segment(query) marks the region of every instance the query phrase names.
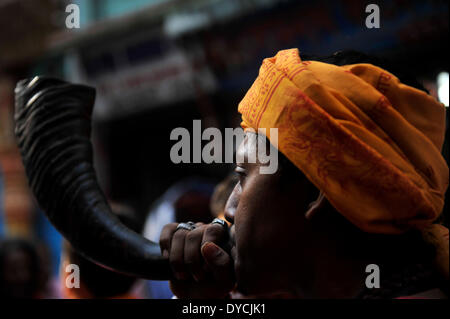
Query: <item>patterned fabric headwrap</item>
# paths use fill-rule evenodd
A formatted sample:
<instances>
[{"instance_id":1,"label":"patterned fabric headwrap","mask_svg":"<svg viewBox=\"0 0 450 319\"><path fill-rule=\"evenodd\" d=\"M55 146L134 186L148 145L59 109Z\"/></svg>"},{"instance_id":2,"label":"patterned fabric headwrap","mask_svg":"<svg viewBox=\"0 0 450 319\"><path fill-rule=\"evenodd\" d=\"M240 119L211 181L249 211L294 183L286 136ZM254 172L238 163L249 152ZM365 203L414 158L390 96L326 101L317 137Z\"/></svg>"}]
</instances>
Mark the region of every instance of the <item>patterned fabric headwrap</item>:
<instances>
[{"instance_id":1,"label":"patterned fabric headwrap","mask_svg":"<svg viewBox=\"0 0 450 319\"><path fill-rule=\"evenodd\" d=\"M332 205L348 220L365 232L395 234L414 228L418 229L434 238L441 251L446 249L446 268L448 278L448 230L439 225L433 223L442 212L449 176L448 167L441 153L445 130L445 107L434 98L422 91L401 83L392 73L370 64L357 64L340 66L314 61L302 61L297 49L279 51L275 57L264 59L257 78L239 105L238 111L242 114L242 128L255 130L265 128L270 141L270 128L278 128L278 150L297 166L317 188L321 190Z\"/></svg>"}]
</instances>

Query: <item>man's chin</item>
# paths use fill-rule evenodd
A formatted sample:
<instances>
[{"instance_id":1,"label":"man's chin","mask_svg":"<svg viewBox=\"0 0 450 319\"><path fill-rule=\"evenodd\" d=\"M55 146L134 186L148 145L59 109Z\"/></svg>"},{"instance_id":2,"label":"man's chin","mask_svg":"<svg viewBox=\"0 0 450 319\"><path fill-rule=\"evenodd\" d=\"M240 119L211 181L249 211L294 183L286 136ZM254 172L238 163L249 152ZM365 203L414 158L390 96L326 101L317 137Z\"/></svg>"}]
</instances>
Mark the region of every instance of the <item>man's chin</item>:
<instances>
[{"instance_id":1,"label":"man's chin","mask_svg":"<svg viewBox=\"0 0 450 319\"><path fill-rule=\"evenodd\" d=\"M248 295L252 294L255 290L252 283L252 276L251 272L248 271L248 267L243 266L246 265L240 258L236 258L234 263L235 267L236 283L236 288L239 292L240 294L244 295Z\"/></svg>"},{"instance_id":2,"label":"man's chin","mask_svg":"<svg viewBox=\"0 0 450 319\"><path fill-rule=\"evenodd\" d=\"M257 271L246 271L249 269L242 269L242 267L237 266L235 267L236 275L236 289L240 295L245 296L248 298L257 298L253 296L264 295L274 293L270 288L269 282L266 280L264 276L259 276Z\"/></svg>"},{"instance_id":3,"label":"man's chin","mask_svg":"<svg viewBox=\"0 0 450 319\"><path fill-rule=\"evenodd\" d=\"M241 298L245 299L247 298L276 299L283 299L298 298L294 291L290 289L280 287L280 282L273 281L273 274L260 272L261 268L256 265L249 266L249 263L238 258L235 261L236 287L235 298Z\"/></svg>"}]
</instances>

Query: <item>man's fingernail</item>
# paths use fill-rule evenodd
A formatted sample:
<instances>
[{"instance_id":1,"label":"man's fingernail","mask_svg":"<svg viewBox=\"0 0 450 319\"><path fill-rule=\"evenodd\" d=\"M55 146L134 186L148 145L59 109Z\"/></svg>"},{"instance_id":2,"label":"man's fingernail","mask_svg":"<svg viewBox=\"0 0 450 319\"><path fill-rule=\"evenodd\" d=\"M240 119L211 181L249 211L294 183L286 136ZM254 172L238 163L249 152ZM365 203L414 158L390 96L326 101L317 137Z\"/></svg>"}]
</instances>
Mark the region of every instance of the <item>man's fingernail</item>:
<instances>
[{"instance_id":1,"label":"man's fingernail","mask_svg":"<svg viewBox=\"0 0 450 319\"><path fill-rule=\"evenodd\" d=\"M221 251L215 244L211 242L208 242L203 245L203 252L210 257L217 257L221 255Z\"/></svg>"},{"instance_id":2,"label":"man's fingernail","mask_svg":"<svg viewBox=\"0 0 450 319\"><path fill-rule=\"evenodd\" d=\"M168 250L163 250L162 256L165 258L169 258L169 254Z\"/></svg>"}]
</instances>

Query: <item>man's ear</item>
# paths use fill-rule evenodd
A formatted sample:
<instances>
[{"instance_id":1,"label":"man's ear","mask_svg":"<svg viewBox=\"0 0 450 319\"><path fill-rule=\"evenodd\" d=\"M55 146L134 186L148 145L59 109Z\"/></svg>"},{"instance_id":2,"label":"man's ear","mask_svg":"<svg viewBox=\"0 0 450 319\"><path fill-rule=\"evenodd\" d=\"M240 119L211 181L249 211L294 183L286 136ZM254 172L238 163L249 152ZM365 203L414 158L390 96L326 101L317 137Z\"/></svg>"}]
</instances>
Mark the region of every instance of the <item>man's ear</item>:
<instances>
[{"instance_id":1,"label":"man's ear","mask_svg":"<svg viewBox=\"0 0 450 319\"><path fill-rule=\"evenodd\" d=\"M317 200L314 201L310 203L308 211L305 214L305 218L310 221L313 217L315 215L320 211L324 209L325 209L326 205L327 205L328 201L322 191L320 191Z\"/></svg>"}]
</instances>

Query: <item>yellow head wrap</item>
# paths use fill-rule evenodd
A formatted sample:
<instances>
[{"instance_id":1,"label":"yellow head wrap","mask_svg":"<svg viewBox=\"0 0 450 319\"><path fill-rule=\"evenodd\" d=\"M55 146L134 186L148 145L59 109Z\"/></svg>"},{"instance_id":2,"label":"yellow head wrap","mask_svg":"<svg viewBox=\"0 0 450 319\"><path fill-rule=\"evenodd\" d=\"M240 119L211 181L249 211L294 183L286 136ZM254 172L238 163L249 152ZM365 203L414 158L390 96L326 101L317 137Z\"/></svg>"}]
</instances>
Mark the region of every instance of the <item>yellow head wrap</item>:
<instances>
[{"instance_id":1,"label":"yellow head wrap","mask_svg":"<svg viewBox=\"0 0 450 319\"><path fill-rule=\"evenodd\" d=\"M276 56L264 60L256 80L239 105L243 128L261 129L265 128L270 141L269 128L278 128L278 149L307 176L310 181L323 192L332 205L344 216L363 231L377 233L400 233L412 228L427 229L440 214L444 203L444 195L448 185L448 167L441 154L445 128L445 107L425 92L403 84L392 74L371 64L360 64L337 66L315 61L302 61L297 49L279 51ZM447 239L447 270L448 266L448 243Z\"/></svg>"}]
</instances>

